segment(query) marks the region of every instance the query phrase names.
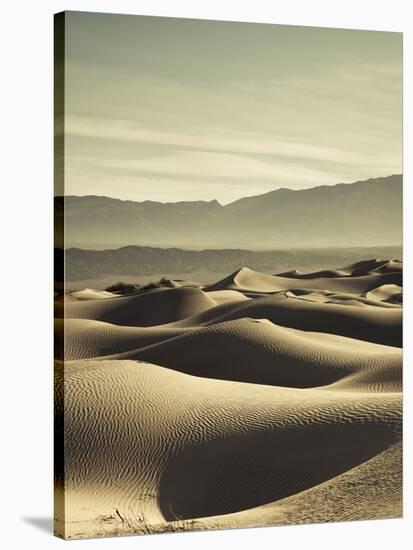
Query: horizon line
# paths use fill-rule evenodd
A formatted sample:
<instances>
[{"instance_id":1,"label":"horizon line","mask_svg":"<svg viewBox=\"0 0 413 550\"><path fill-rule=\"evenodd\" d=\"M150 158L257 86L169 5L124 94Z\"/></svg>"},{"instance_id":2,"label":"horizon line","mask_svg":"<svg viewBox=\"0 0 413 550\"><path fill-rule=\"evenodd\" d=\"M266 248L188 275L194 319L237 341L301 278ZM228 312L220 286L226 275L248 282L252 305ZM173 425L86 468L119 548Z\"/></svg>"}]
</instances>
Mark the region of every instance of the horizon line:
<instances>
[{"instance_id":1,"label":"horizon line","mask_svg":"<svg viewBox=\"0 0 413 550\"><path fill-rule=\"evenodd\" d=\"M109 195L86 194L86 195L71 194L67 195L54 195L54 198L67 198L71 197L84 198L90 197L107 198L124 202L145 203L169 204L192 203L203 203L207 204L216 203L221 206L227 206L235 203L243 199L264 196L279 191L302 192L308 191L321 188L327 188L345 185L351 185L368 182L372 180L388 179L397 176L403 176L403 172L395 173L384 176L371 177L366 179L359 180L348 182L340 182L332 184L327 184L317 185L300 189L294 189L287 187L278 187L266 192L252 195L244 195L234 200L224 204L217 199L204 200L206 199L168 201L164 202L150 199L145 199L141 200L135 199L124 199Z\"/></svg>"}]
</instances>

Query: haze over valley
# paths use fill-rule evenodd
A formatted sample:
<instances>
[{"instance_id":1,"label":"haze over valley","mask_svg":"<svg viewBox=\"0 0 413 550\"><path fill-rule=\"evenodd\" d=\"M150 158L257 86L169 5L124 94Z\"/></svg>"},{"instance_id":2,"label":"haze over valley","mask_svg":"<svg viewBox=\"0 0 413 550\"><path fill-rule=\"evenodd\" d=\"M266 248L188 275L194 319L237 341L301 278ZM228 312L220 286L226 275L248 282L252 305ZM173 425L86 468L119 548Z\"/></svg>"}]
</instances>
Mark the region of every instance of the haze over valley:
<instances>
[{"instance_id":1,"label":"haze over valley","mask_svg":"<svg viewBox=\"0 0 413 550\"><path fill-rule=\"evenodd\" d=\"M56 197L57 235L62 236L63 211L66 217L65 246L90 249L115 248L131 245L140 245L161 247L271 249L347 246L367 246L400 245L402 238L401 202L402 198L402 175L395 175L355 183L318 187L297 191L281 188L263 195L242 198L224 206L217 202L194 201L170 203L123 201L106 197L92 196L66 196L64 200L60 197Z\"/></svg>"}]
</instances>

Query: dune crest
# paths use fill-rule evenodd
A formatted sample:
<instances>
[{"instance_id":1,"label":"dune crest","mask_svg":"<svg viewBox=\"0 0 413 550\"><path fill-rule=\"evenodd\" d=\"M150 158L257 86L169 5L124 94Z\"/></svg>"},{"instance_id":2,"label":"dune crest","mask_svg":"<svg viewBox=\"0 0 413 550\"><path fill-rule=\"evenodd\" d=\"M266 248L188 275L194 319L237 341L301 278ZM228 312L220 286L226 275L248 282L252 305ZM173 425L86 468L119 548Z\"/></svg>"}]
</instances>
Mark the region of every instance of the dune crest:
<instances>
[{"instance_id":1,"label":"dune crest","mask_svg":"<svg viewBox=\"0 0 413 550\"><path fill-rule=\"evenodd\" d=\"M95 321L68 320L66 324L65 341L59 343L57 358L67 360L88 359L100 356L106 359L132 359L152 363L185 373L204 377L280 386L303 388L329 385L351 375L366 373L374 378L374 373L378 371L382 374L387 371L401 384L402 354L400 349L337 336L331 336L282 327L264 319L244 318L196 328L160 328L118 327ZM61 322L56 334L62 334Z\"/></svg>"}]
</instances>

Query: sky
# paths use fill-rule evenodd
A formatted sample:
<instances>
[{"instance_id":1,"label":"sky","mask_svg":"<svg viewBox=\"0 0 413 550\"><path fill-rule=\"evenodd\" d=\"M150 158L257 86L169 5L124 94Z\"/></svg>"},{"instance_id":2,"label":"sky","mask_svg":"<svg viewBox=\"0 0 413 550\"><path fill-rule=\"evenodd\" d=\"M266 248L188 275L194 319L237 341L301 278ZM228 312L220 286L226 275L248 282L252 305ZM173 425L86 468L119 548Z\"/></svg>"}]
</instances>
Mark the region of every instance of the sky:
<instances>
[{"instance_id":1,"label":"sky","mask_svg":"<svg viewBox=\"0 0 413 550\"><path fill-rule=\"evenodd\" d=\"M65 192L69 195L102 195L137 201L150 200L169 202L216 199L224 205L245 196L261 194L281 187L296 189L345 183L402 172L402 34L396 33L151 17L68 12L66 16L65 100Z\"/></svg>"}]
</instances>

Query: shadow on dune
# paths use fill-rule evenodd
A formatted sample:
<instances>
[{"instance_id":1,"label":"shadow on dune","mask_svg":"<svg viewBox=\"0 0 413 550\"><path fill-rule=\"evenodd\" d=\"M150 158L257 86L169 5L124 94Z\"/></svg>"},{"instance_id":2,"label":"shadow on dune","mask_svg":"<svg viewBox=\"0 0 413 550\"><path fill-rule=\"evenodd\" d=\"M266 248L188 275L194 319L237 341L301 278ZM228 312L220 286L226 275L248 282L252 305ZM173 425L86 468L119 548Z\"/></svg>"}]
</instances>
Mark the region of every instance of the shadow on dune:
<instances>
[{"instance_id":1,"label":"shadow on dune","mask_svg":"<svg viewBox=\"0 0 413 550\"><path fill-rule=\"evenodd\" d=\"M329 304L304 301L296 298L289 298L282 295L276 296L262 297L239 304L227 304L225 308L218 306L175 324L175 326L195 326L201 324L210 324L248 317L256 319L267 319L277 325L303 330L338 335L390 346L402 347L402 309L368 308L364 309L347 305Z\"/></svg>"},{"instance_id":2,"label":"shadow on dune","mask_svg":"<svg viewBox=\"0 0 413 550\"><path fill-rule=\"evenodd\" d=\"M315 425L303 431L299 428L271 434L266 431L254 434L243 434L193 447L170 458L161 478L159 492L159 506L166 520L191 519L233 513L273 502L303 491L332 478L368 460L387 448L395 441L395 434L385 427L373 424Z\"/></svg>"},{"instance_id":3,"label":"shadow on dune","mask_svg":"<svg viewBox=\"0 0 413 550\"><path fill-rule=\"evenodd\" d=\"M216 305L214 301L199 288L184 287L180 288L174 288L150 290L141 294L135 294L107 299L72 301L65 304L59 302L55 306L55 318L66 318L93 319L124 326L138 326L145 327L166 324L195 315Z\"/></svg>"}]
</instances>

